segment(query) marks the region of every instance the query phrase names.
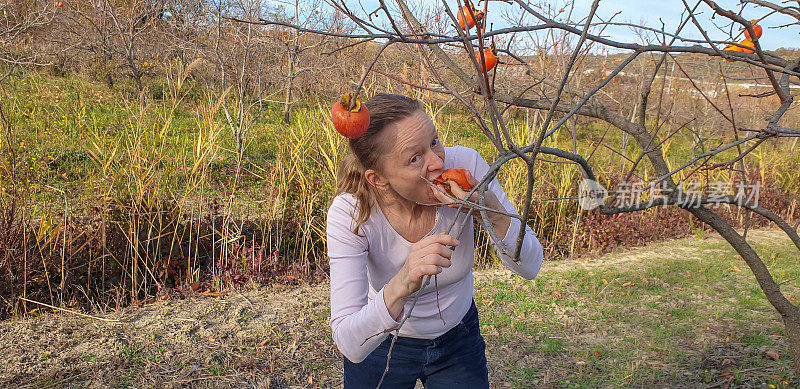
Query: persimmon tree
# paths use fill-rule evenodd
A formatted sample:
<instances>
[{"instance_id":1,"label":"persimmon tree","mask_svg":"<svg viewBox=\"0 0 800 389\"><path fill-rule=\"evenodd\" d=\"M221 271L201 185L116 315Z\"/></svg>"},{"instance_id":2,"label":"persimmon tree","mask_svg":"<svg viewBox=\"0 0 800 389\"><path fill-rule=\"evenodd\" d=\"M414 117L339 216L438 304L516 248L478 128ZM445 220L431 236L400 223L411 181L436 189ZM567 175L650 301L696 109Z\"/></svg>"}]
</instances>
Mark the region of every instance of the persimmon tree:
<instances>
[{"instance_id":1,"label":"persimmon tree","mask_svg":"<svg viewBox=\"0 0 800 389\"><path fill-rule=\"evenodd\" d=\"M240 155L244 152L244 145L247 134L262 113L264 106L264 94L267 90L263 77L266 64L259 55L265 51L263 28L256 25L233 23L227 18L232 16L257 20L261 18L263 11L261 1L245 0L226 2L218 1L210 11L211 19L214 23L212 57L217 69L221 92L220 99L227 123L236 141L237 151ZM256 95L255 100L249 99L249 95Z\"/></svg>"},{"instance_id":2,"label":"persimmon tree","mask_svg":"<svg viewBox=\"0 0 800 389\"><path fill-rule=\"evenodd\" d=\"M161 41L160 28L167 14L167 4L163 1L137 0L115 1L102 0L96 2L80 0L61 4L59 8L53 35L49 39L68 49L77 49L89 55L94 61L107 85L113 87L115 77L122 74L133 80L139 93L145 89L144 77L150 73L166 52Z\"/></svg>"},{"instance_id":3,"label":"persimmon tree","mask_svg":"<svg viewBox=\"0 0 800 389\"><path fill-rule=\"evenodd\" d=\"M26 50L25 47L31 45L36 39L40 39L47 27L55 19L58 9L55 5L41 4L37 2L4 2L0 3L0 63L4 64L6 70L0 73L0 83L6 80L19 65L28 65L41 66L50 64L48 53L44 50Z\"/></svg>"},{"instance_id":4,"label":"persimmon tree","mask_svg":"<svg viewBox=\"0 0 800 389\"><path fill-rule=\"evenodd\" d=\"M278 20L241 20L245 23L281 27L352 41L351 45L381 46L353 92L358 95L367 76L389 47L397 45L416 51L435 84L414 85L450 96L471 114L474 122L498 153L486 176L471 193L477 193L477 202L459 201L460 205L486 216L484 190L505 164L522 164L527 182L520 215L508 215L523 220L515 248L504 253L518 261L526 222L531 218L536 165L561 162L575 164L584 178L575 195L586 209L596 208L604 215L639 212L655 207L679 207L720 234L746 262L765 295L785 323L787 342L794 358L796 372L800 375L800 309L788 300L753 246L746 240L747 230L739 231L713 207L720 204L737 207L774 222L800 250L798 226L758 204L752 184L735 193L731 188L710 194L712 182L704 182L701 191L690 191L688 179L727 169L746 181L744 158L768 141L777 142L800 137L796 120L786 113L794 111L792 86L800 75L800 59L764 51L759 40L758 21L780 15L800 21L796 8L764 0L744 0L742 10L726 10L711 0L685 1L677 27L668 31L663 24L650 25L600 19L595 12L604 4L595 0L585 15L571 7L558 8L522 0L510 1L514 12L500 13L500 2L442 2L431 9L413 9L403 0L390 4L381 0L376 10L354 9L341 0L332 0L327 3L350 20L355 29L349 33L326 31ZM623 158L628 167L623 184L640 178L642 184L631 190L606 190L600 186L590 156L577 152L580 128L573 124L578 117L604 122L609 130L622 132L620 145L605 139L593 146L607 148ZM738 95L732 92L722 60L749 66L751 83L764 78L770 91L756 95ZM539 115L523 139L510 133L505 113L511 109L528 109ZM668 165L665 143L677 135L692 140L694 151L676 166ZM735 108L744 99L774 107L764 121L754 123ZM713 82L685 69L681 59L688 54L711 63L705 68ZM590 56L608 50L617 54L596 73L585 65ZM561 134L573 139L573 149L565 150L542 146L547 139ZM624 40L605 32L609 27L626 27L635 32L633 40ZM487 73L487 52L499 57L501 63ZM466 14L476 27L464 28L458 19ZM688 98L667 97L678 93L677 76ZM723 26L730 32L724 39L712 39ZM704 128L712 125L717 129L714 138ZM413 303L431 281L429 275ZM461 225L452 225L451 233L458 235ZM484 225L484 231L492 236L494 229ZM631 154L628 141L635 143L635 151ZM502 18L507 26L495 28ZM750 42L742 41L744 30Z\"/></svg>"}]
</instances>

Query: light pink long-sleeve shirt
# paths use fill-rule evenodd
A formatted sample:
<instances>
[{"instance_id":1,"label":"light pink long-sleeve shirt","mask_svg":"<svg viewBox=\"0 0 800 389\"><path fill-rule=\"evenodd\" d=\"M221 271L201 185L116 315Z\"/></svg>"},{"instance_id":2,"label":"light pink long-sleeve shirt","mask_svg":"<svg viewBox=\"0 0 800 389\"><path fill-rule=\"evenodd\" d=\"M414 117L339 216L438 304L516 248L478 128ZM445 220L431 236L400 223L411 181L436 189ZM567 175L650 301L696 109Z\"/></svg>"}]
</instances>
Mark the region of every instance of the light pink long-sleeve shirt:
<instances>
[{"instance_id":1,"label":"light pink long-sleeve shirt","mask_svg":"<svg viewBox=\"0 0 800 389\"><path fill-rule=\"evenodd\" d=\"M355 234L356 199L352 194L344 193L334 198L327 215L327 242L331 280L331 325L334 341L341 352L353 363L361 363L389 334L375 336L364 342L369 337L400 324L390 316L383 297L385 285L402 269L413 245L394 230L377 204L373 205L369 219L360 228L361 237ZM470 217L458 239L460 243L451 256L451 266L438 275L439 305L445 324L440 318L433 281L423 289L411 316L400 330L400 336L427 339L436 338L457 325L472 305L474 281L472 270L475 250L474 243L473 221ZM542 265L543 255L542 246L532 230L527 225L519 264L498 252L502 264L516 274L528 279L536 277ZM445 168L465 167L479 180L487 173L489 166L476 150L456 145L445 149ZM457 216L461 222L466 214L449 207L437 207L435 224L428 235L445 231ZM512 217L508 231L500 243L510 251L515 247L520 221ZM489 186L508 213L518 214L495 178ZM409 309L413 299L407 299L400 319Z\"/></svg>"}]
</instances>

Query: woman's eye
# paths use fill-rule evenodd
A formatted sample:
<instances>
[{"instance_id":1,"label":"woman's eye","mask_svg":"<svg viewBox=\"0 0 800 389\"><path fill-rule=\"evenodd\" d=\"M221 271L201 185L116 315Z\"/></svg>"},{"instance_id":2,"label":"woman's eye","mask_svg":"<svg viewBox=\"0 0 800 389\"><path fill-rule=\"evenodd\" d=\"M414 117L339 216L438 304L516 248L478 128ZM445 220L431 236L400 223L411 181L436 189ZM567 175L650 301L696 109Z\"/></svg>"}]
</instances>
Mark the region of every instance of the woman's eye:
<instances>
[{"instance_id":1,"label":"woman's eye","mask_svg":"<svg viewBox=\"0 0 800 389\"><path fill-rule=\"evenodd\" d=\"M436 138L432 141L432 146L435 146L439 144L439 140L440 139Z\"/></svg>"},{"instance_id":2,"label":"woman's eye","mask_svg":"<svg viewBox=\"0 0 800 389\"><path fill-rule=\"evenodd\" d=\"M419 156L414 156L413 158L412 156L411 163L415 163L419 160Z\"/></svg>"}]
</instances>

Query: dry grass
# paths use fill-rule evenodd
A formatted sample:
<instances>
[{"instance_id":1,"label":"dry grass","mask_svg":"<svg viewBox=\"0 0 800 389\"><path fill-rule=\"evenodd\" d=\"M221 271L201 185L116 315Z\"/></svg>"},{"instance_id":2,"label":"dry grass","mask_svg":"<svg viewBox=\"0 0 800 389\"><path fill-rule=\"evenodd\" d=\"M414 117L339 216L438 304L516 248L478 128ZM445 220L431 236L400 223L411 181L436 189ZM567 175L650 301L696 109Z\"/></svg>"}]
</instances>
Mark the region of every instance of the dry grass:
<instances>
[{"instance_id":1,"label":"dry grass","mask_svg":"<svg viewBox=\"0 0 800 389\"><path fill-rule=\"evenodd\" d=\"M4 109L11 119L10 136L0 146L0 167L18 164L19 175L0 174L0 198L16 200L23 226L14 234L21 247L0 262L0 318L24 316L33 307L16 298L20 296L63 307L77 305L85 309L107 309L146 300L199 282L202 288L217 290L251 281L294 283L325 278L324 243L325 211L334 190L336 166L347 148L329 123L327 104L308 99L294 105L291 125L284 124L280 104L269 104L250 131L240 155L227 118L220 110L223 100L234 106L244 97L213 93L188 76L192 64L164 63L158 98L131 99L85 80L38 75L8 81ZM574 164L538 163L531 224L543 242L548 256L572 257L608 247L610 242L629 246L690 233L691 218L684 213L677 217L681 223L663 222L669 231L647 232L633 239L617 242L620 234L649 222L647 212L617 223L615 228L586 226L593 217L578 209L576 201L568 201L580 177ZM602 138L614 145L618 140L591 121L578 121L572 129L583 134L576 144L566 132L547 139L545 145L589 154L599 177L618 177L628 163L602 147L593 152ZM497 154L464 113L419 94L446 144L476 148L490 162ZM765 167L776 166L773 187L784 197L768 206L791 217L799 216L796 179L785 172L796 171L800 158L782 147L760 152L754 161L766 175ZM519 210L525 192L524 167L518 163L507 164L497 177ZM521 144L543 118L534 112L508 111L509 133ZM667 157L674 162L687 159L692 147L675 137ZM479 264L494 261L484 236L479 235Z\"/></svg>"}]
</instances>

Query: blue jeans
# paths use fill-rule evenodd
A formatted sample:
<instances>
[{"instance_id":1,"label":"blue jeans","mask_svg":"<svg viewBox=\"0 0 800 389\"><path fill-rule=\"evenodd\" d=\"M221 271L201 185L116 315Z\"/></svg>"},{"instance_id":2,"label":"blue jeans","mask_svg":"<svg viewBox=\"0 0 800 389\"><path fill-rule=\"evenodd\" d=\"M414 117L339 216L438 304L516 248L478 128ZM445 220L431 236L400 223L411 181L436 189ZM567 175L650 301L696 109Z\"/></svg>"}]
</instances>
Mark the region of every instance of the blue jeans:
<instances>
[{"instance_id":1,"label":"blue jeans","mask_svg":"<svg viewBox=\"0 0 800 389\"><path fill-rule=\"evenodd\" d=\"M381 387L386 389L397 388L414 388L418 378L426 388L452 388L456 385L462 385L462 388L489 388L488 374L484 340L480 333L478 312L474 301L460 323L446 333L432 340L399 337L395 343L392 353L389 368ZM387 354L392 340L394 336L390 334L362 363L353 363L344 356L344 389L359 388L375 389L386 367Z\"/></svg>"}]
</instances>

